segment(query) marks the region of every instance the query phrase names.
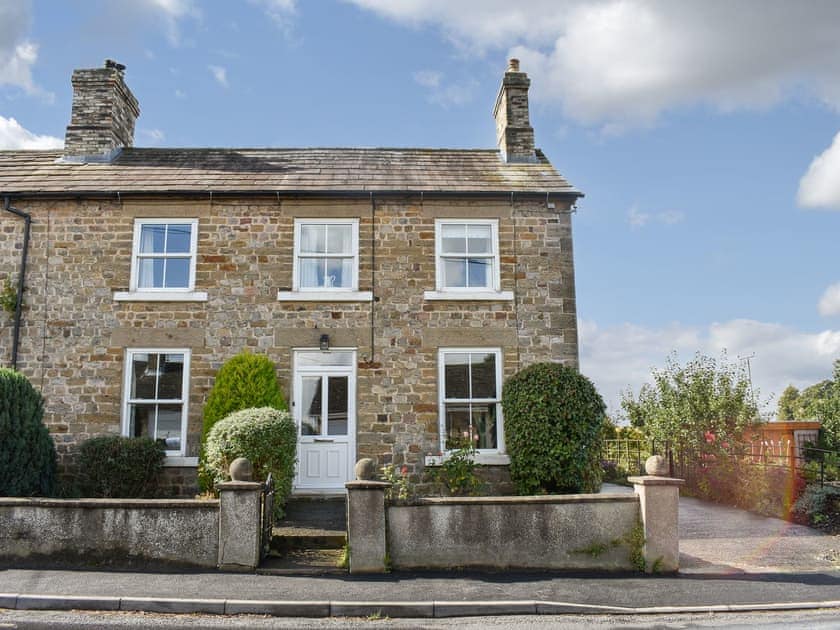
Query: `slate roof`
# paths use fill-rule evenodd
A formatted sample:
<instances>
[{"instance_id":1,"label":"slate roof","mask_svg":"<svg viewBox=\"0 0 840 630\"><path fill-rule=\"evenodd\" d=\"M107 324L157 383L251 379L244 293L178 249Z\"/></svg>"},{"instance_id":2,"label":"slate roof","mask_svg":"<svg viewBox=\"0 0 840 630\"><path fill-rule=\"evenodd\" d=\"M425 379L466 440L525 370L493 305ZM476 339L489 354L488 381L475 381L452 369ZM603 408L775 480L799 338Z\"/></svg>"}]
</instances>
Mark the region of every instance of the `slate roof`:
<instances>
[{"instance_id":1,"label":"slate roof","mask_svg":"<svg viewBox=\"0 0 840 630\"><path fill-rule=\"evenodd\" d=\"M580 196L580 192L556 171L540 151L535 164L505 164L496 150L347 148L235 149L125 148L112 163L60 163L61 151L0 151L0 194L51 193L92 194L111 193L276 193L362 193L392 191L443 193L547 193Z\"/></svg>"}]
</instances>

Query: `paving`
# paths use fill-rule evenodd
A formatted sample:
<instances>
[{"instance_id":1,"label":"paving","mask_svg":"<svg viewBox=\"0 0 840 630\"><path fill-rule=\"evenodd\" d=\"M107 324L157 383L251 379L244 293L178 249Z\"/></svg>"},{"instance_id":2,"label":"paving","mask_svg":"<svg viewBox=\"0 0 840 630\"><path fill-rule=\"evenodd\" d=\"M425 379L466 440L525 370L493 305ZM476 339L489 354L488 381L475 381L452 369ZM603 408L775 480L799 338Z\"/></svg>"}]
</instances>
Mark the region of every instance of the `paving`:
<instances>
[{"instance_id":1,"label":"paving","mask_svg":"<svg viewBox=\"0 0 840 630\"><path fill-rule=\"evenodd\" d=\"M225 574L220 572L154 573L106 571L0 570L0 608L53 609L142 610L152 612L256 613L289 616L341 616L440 617L466 615L516 614L696 612L827 607L840 607L840 540L814 530L720 506L685 498L680 501L681 573L673 576L646 576L634 573L561 573L397 572L378 576Z\"/></svg>"}]
</instances>

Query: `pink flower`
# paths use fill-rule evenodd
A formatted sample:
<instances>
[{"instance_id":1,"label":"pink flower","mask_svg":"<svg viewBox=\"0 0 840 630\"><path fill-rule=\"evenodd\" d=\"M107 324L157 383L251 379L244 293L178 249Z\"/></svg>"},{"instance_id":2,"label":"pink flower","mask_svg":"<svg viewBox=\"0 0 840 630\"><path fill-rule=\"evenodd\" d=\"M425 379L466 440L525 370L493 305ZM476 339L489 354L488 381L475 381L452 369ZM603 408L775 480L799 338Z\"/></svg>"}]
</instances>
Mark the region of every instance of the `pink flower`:
<instances>
[{"instance_id":1,"label":"pink flower","mask_svg":"<svg viewBox=\"0 0 840 630\"><path fill-rule=\"evenodd\" d=\"M404 465L401 469L401 474L404 476L408 474L408 467Z\"/></svg>"},{"instance_id":2,"label":"pink flower","mask_svg":"<svg viewBox=\"0 0 840 630\"><path fill-rule=\"evenodd\" d=\"M714 433L710 431L706 431L704 435L707 443L714 443L716 438Z\"/></svg>"}]
</instances>

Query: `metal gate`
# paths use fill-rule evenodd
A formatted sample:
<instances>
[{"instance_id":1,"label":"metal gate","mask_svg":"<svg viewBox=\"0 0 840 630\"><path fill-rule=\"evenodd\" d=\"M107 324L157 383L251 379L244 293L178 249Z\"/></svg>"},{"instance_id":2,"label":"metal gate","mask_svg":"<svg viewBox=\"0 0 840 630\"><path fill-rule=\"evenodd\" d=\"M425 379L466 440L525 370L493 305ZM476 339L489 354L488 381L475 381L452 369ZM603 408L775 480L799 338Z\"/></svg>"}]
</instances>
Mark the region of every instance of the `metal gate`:
<instances>
[{"instance_id":1,"label":"metal gate","mask_svg":"<svg viewBox=\"0 0 840 630\"><path fill-rule=\"evenodd\" d=\"M261 501L261 528L260 551L260 561L262 561L269 552L274 522L274 511L275 487L273 477L270 472L263 486Z\"/></svg>"}]
</instances>

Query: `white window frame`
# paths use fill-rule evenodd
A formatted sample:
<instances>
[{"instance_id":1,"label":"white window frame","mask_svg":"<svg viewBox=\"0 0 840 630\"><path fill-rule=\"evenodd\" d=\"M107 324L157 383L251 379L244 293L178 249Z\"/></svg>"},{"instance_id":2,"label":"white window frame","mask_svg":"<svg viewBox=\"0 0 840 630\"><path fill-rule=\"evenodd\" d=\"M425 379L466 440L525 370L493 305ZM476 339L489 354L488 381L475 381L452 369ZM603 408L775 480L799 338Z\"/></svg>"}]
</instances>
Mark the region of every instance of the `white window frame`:
<instances>
[{"instance_id":1,"label":"white window frame","mask_svg":"<svg viewBox=\"0 0 840 630\"><path fill-rule=\"evenodd\" d=\"M294 218L294 238L292 276L292 291L278 291L278 301L334 301L338 302L365 301L372 301L372 291L359 291L359 264L360 260L359 243L359 218ZM301 287L300 276L301 269L300 260L302 256L300 249L301 241L301 228L306 225L351 225L352 274L350 287ZM348 254L324 254L323 258L349 258Z\"/></svg>"},{"instance_id":2,"label":"white window frame","mask_svg":"<svg viewBox=\"0 0 840 630\"><path fill-rule=\"evenodd\" d=\"M121 432L122 436L129 436L130 422L130 404L182 404L181 435L180 450L168 449L164 452L169 460L178 457L182 465L195 465L198 461L193 462L191 458L184 457L186 452L187 431L189 412L189 381L191 357L191 350L187 348L125 348ZM183 366L181 399L134 399L130 398L132 374L132 359L135 354L182 354L184 358Z\"/></svg>"},{"instance_id":3,"label":"white window frame","mask_svg":"<svg viewBox=\"0 0 840 630\"><path fill-rule=\"evenodd\" d=\"M514 294L510 291L501 291L500 257L498 231L498 219L482 219L446 218L435 220L435 291L424 291L424 299L429 300L512 300ZM446 256L442 250L443 225L482 225L489 226L491 230L491 253L484 256L492 261L493 267L490 273L490 286L484 287L450 287L444 285L444 272L442 260ZM463 257L467 258L466 253Z\"/></svg>"},{"instance_id":4,"label":"white window frame","mask_svg":"<svg viewBox=\"0 0 840 630\"><path fill-rule=\"evenodd\" d=\"M505 464L509 462L505 453L504 424L501 401L503 351L498 347L447 347L438 349L438 398L439 408L438 412L440 449L442 454L440 458L426 458L428 465L439 465L452 451L446 449L446 428L445 407L446 403L492 403L496 405L497 432L497 449L476 449L476 455L474 459L477 463L494 464ZM496 359L496 398L492 399L473 398L469 399L446 399L445 369L445 355L452 354L475 353L494 354Z\"/></svg>"},{"instance_id":5,"label":"white window frame","mask_svg":"<svg viewBox=\"0 0 840 630\"><path fill-rule=\"evenodd\" d=\"M198 218L135 218L134 225L129 288L129 292L115 292L114 301L207 301L207 293L195 291L195 281L197 256ZM183 258L188 255L190 261L188 279L188 285L184 287L139 287L139 261L144 258ZM155 224L178 225L191 225L190 248L188 254L181 253L173 254L162 253L144 254L140 253L140 241L143 226Z\"/></svg>"}]
</instances>

